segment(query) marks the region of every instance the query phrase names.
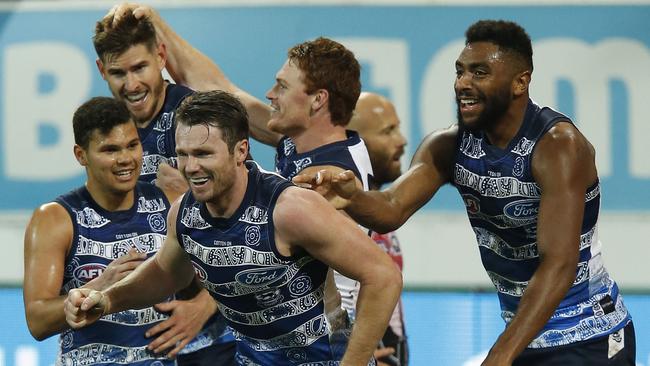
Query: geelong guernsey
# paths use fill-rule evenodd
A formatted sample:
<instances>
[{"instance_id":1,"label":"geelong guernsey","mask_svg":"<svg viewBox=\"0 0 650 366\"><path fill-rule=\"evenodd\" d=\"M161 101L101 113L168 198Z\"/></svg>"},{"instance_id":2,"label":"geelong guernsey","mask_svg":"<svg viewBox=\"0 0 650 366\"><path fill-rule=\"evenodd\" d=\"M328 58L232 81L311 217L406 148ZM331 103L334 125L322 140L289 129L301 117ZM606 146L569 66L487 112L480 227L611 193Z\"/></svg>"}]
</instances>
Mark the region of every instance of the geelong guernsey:
<instances>
[{"instance_id":1,"label":"geelong guernsey","mask_svg":"<svg viewBox=\"0 0 650 366\"><path fill-rule=\"evenodd\" d=\"M210 215L205 205L195 200L191 194L186 194L181 204L176 225L178 240L198 270L203 285L218 301L220 311L233 331L237 342L237 362L241 365L337 365L328 339L331 332L324 313L324 286L328 266L305 253L286 258L278 252L274 240L273 212L278 197L291 183L278 175L262 171L253 161L247 161L248 185L241 205L230 218L215 218Z\"/></svg>"},{"instance_id":2,"label":"geelong guernsey","mask_svg":"<svg viewBox=\"0 0 650 366\"><path fill-rule=\"evenodd\" d=\"M186 97L193 92L191 89L180 85L169 83L166 88L165 98L163 106L159 112L145 128L138 128L138 132L141 142L143 150L143 159L140 180L153 183L155 182L156 176L160 163L164 162L176 168L177 166L175 147L175 124L174 122L175 110Z\"/></svg>"},{"instance_id":3,"label":"geelong guernsey","mask_svg":"<svg viewBox=\"0 0 650 366\"><path fill-rule=\"evenodd\" d=\"M471 225L476 236L483 264L498 292L503 318L507 323L511 321L530 279L539 265L537 242L537 222L541 192L540 188L533 178L531 164L536 144L543 135L559 121L570 121L567 117L547 107L541 107L529 100L522 127L504 151L490 144L482 133L459 129L453 181L464 200ZM598 238L597 224L600 200L600 186L597 182L585 192L585 208L579 245L580 255L574 283L546 325L530 344L528 348L541 348L559 346L604 336L624 327L630 319L617 286L604 267L601 255L601 244Z\"/></svg>"},{"instance_id":4,"label":"geelong guernsey","mask_svg":"<svg viewBox=\"0 0 650 366\"><path fill-rule=\"evenodd\" d=\"M56 202L63 206L68 212L72 220L74 233L72 245L65 261L64 277L61 293L65 294L99 276L108 264L133 248L150 256L160 249L165 238L167 213L169 208L169 203L161 191L152 185L140 182L136 185L133 207L128 210L113 212L104 210L94 201L84 186L57 198ZM154 355L145 348L151 340L144 337L145 331L168 317L158 312L153 307L143 309L129 310L104 316L95 323L82 329L64 331L59 338L60 350L57 360L57 365L75 366L88 365L174 365L175 361L166 359L163 355Z\"/></svg>"},{"instance_id":5,"label":"geelong guernsey","mask_svg":"<svg viewBox=\"0 0 650 366\"><path fill-rule=\"evenodd\" d=\"M362 182L364 191L369 189L368 181L373 172L367 149L364 143L356 131L347 130L347 139L324 145L312 150L297 154L294 142L286 136L281 139L276 149L276 171L285 178L291 179L297 175L304 169L311 166L325 166L330 165L353 171L356 177ZM338 291L341 295L341 305L347 312L350 318L354 321L356 312L356 303L360 286L358 282L342 275L334 270L334 277ZM362 227L364 231L368 230Z\"/></svg>"}]
</instances>

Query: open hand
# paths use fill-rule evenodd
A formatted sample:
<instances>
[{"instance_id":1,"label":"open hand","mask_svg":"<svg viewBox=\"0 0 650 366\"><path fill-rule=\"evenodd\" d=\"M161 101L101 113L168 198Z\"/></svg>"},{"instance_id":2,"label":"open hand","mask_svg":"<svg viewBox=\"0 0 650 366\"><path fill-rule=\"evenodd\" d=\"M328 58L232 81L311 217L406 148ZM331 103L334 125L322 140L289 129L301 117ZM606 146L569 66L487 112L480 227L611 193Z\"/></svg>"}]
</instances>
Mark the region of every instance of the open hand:
<instances>
[{"instance_id":1,"label":"open hand","mask_svg":"<svg viewBox=\"0 0 650 366\"><path fill-rule=\"evenodd\" d=\"M158 311L172 313L169 318L153 327L146 332L146 337L157 337L147 347L156 353L162 353L171 348L166 357L173 358L199 333L203 326L217 310L217 306L215 301L204 288L198 295L189 300L176 300L155 305L155 307Z\"/></svg>"}]
</instances>

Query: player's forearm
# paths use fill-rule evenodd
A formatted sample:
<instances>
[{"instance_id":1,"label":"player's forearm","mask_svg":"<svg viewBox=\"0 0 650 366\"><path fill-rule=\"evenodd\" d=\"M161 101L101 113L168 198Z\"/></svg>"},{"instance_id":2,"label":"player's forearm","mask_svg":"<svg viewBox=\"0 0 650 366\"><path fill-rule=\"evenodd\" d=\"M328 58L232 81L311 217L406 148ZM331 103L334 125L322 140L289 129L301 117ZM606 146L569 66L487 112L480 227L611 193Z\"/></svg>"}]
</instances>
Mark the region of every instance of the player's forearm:
<instances>
[{"instance_id":1,"label":"player's forearm","mask_svg":"<svg viewBox=\"0 0 650 366\"><path fill-rule=\"evenodd\" d=\"M350 203L345 210L356 222L364 226L380 233L385 233L397 229L408 219L401 214L402 210L399 204L390 193L382 191L360 191L351 198Z\"/></svg>"},{"instance_id":2,"label":"player's forearm","mask_svg":"<svg viewBox=\"0 0 650 366\"><path fill-rule=\"evenodd\" d=\"M51 336L61 332L69 328L63 309L63 304L66 296L59 296L52 299L32 301L26 304L25 310L28 328L31 334L36 340L41 341Z\"/></svg>"},{"instance_id":3,"label":"player's forearm","mask_svg":"<svg viewBox=\"0 0 650 366\"><path fill-rule=\"evenodd\" d=\"M192 277L187 277L180 274L169 273L161 268L154 256L138 267L133 272L123 279L104 291L104 295L108 297L108 309L104 312L109 313L113 313L130 309L138 309L153 305L162 301L190 283Z\"/></svg>"},{"instance_id":4,"label":"player's forearm","mask_svg":"<svg viewBox=\"0 0 650 366\"><path fill-rule=\"evenodd\" d=\"M382 273L371 281L363 281L360 288L356 311L356 320L342 365L366 365L386 330L388 322L400 296L402 285L401 273L391 263L392 268Z\"/></svg>"},{"instance_id":5,"label":"player's forearm","mask_svg":"<svg viewBox=\"0 0 650 366\"><path fill-rule=\"evenodd\" d=\"M489 356L509 362L515 359L530 343L546 324L571 286L575 278L576 265L568 262L562 263L553 263L549 261L543 261L531 279L520 302L515 316L506 329L500 336L491 350Z\"/></svg>"},{"instance_id":6,"label":"player's forearm","mask_svg":"<svg viewBox=\"0 0 650 366\"><path fill-rule=\"evenodd\" d=\"M160 16L155 16L153 20L159 40L165 45L167 52L167 60L166 67L171 76L177 83L185 85L196 90L213 90L217 89L227 91L232 93L236 91L235 86L230 82L219 68L212 60L195 48L174 31Z\"/></svg>"}]
</instances>

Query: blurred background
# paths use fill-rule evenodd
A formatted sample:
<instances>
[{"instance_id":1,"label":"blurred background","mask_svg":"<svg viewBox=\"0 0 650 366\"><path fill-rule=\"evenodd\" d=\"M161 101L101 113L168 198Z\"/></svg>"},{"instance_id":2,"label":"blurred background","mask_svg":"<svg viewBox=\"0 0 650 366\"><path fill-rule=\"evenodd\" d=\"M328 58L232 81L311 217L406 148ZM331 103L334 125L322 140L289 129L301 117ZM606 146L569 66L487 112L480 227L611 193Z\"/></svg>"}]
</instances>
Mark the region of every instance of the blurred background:
<instances>
[{"instance_id":1,"label":"blurred background","mask_svg":"<svg viewBox=\"0 0 650 366\"><path fill-rule=\"evenodd\" d=\"M505 1L397 0L297 1L267 0L249 1L208 0L202 1L149 1L172 27L192 44L214 59L233 82L263 100L291 45L323 35L338 40L353 50L362 64L363 89L386 95L396 106L408 144L403 163L405 168L424 135L456 122L453 94L454 62L463 45L465 28L480 18L512 19L525 27L533 40L535 69L530 94L537 103L554 107L572 117L595 146L602 187L600 230L605 264L620 286L637 328L637 365L650 366L650 265L650 120L645 99L650 95L650 0L624 1L583 1L571 0ZM0 12L0 191L4 192L0 201L0 366L53 365L57 344L56 337L37 343L26 330L22 300L23 232L32 209L83 183L83 172L74 159L71 117L77 106L93 95L110 95L96 68L91 39L95 23L115 3L103 1L1 1ZM476 244L457 192L447 186L398 231L405 259L405 312L412 355L411 365L477 365L504 327L495 293L481 265ZM273 149L254 143L251 151L264 168L273 169Z\"/></svg>"}]
</instances>

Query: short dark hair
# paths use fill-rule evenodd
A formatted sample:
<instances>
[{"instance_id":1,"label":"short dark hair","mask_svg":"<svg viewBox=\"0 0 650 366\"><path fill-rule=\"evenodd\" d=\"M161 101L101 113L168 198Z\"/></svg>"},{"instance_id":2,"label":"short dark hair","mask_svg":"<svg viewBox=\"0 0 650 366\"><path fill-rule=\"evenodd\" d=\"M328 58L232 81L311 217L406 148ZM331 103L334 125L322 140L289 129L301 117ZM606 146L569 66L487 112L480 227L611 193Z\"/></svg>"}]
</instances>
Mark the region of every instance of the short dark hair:
<instances>
[{"instance_id":1,"label":"short dark hair","mask_svg":"<svg viewBox=\"0 0 650 366\"><path fill-rule=\"evenodd\" d=\"M88 148L91 136L96 131L103 135L108 134L115 127L127 123L134 123L131 119L129 112L124 103L109 97L94 97L89 100L78 107L73 116L73 128L75 143L84 149Z\"/></svg>"},{"instance_id":2,"label":"short dark hair","mask_svg":"<svg viewBox=\"0 0 650 366\"><path fill-rule=\"evenodd\" d=\"M306 93L310 94L319 89L326 89L329 94L329 110L333 124L346 126L349 122L361 91L360 71L361 67L352 52L339 43L327 38L320 37L312 41L307 41L294 46L288 52L288 59L295 63L305 76Z\"/></svg>"},{"instance_id":3,"label":"short dark hair","mask_svg":"<svg viewBox=\"0 0 650 366\"><path fill-rule=\"evenodd\" d=\"M106 17L96 23L95 32L93 39L93 44L98 57L104 62L107 56L114 55L119 55L123 53L133 46L143 44L151 51L155 48L157 44L155 28L151 22L145 18L136 19L131 10L122 16L117 24L113 24L113 17Z\"/></svg>"},{"instance_id":4,"label":"short dark hair","mask_svg":"<svg viewBox=\"0 0 650 366\"><path fill-rule=\"evenodd\" d=\"M494 44L504 51L512 53L519 57L526 67L533 71L533 53L531 40L525 29L515 22L500 20L479 20L468 28L466 32L466 45L476 42L489 42Z\"/></svg>"},{"instance_id":5,"label":"short dark hair","mask_svg":"<svg viewBox=\"0 0 650 366\"><path fill-rule=\"evenodd\" d=\"M248 114L245 108L238 98L227 92L216 90L211 91L197 92L191 95L184 100L177 109L175 115L176 123L188 126L203 125L208 125L220 129L224 141L227 145L230 151L233 152L237 142L248 139L249 131L249 125Z\"/></svg>"}]
</instances>

